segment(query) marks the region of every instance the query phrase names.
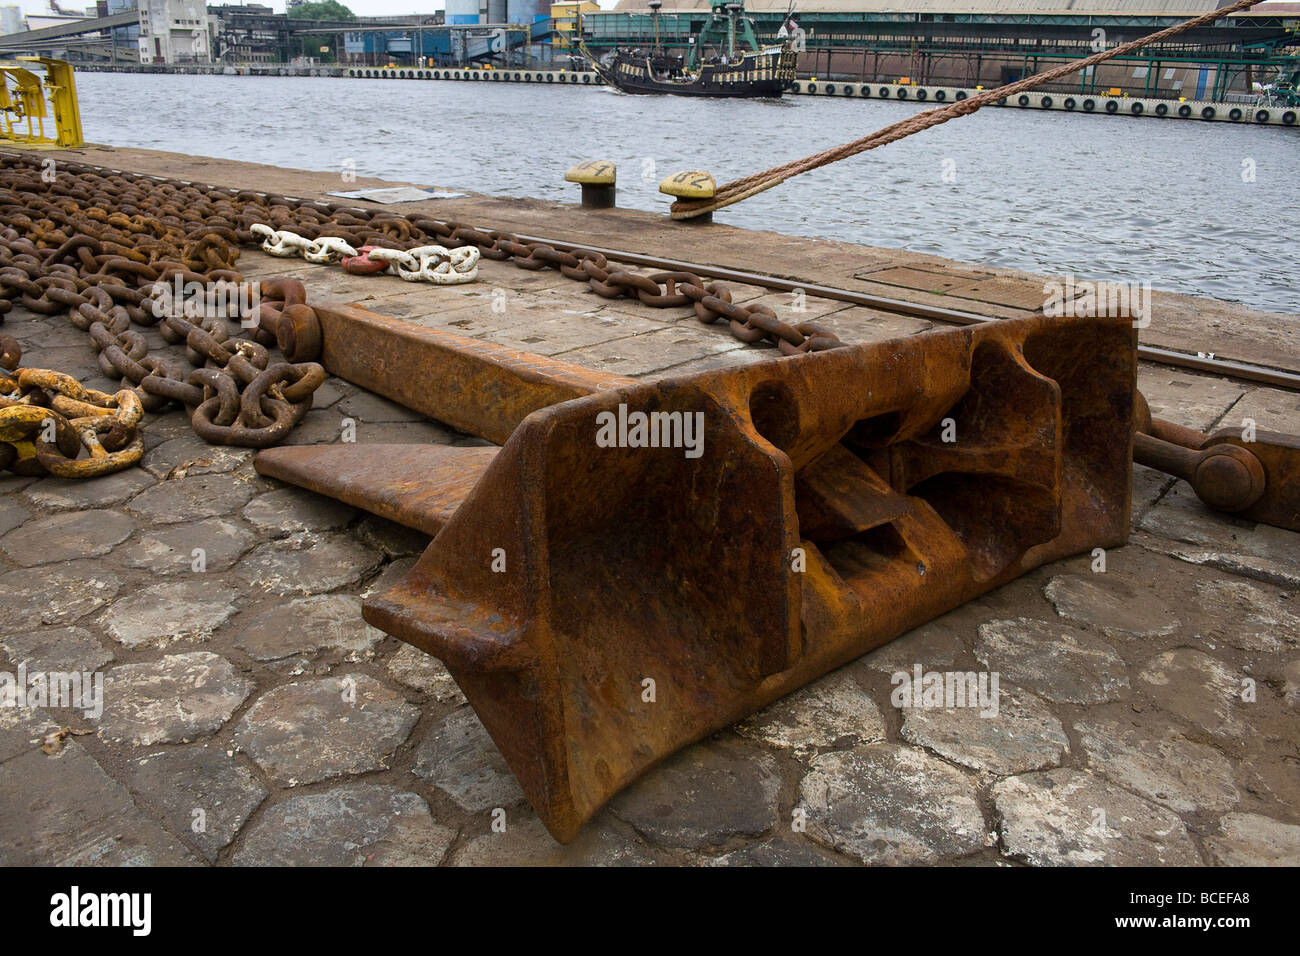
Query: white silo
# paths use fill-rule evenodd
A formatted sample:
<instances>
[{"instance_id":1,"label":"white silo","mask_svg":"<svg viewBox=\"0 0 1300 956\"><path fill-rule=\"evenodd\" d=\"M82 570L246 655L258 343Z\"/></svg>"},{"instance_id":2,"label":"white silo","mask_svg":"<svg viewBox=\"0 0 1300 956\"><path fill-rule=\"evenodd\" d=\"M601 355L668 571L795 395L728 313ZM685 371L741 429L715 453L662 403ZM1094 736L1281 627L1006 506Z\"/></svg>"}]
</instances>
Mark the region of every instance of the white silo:
<instances>
[{"instance_id":1,"label":"white silo","mask_svg":"<svg viewBox=\"0 0 1300 956\"><path fill-rule=\"evenodd\" d=\"M445 22L450 24L479 23L480 0L446 0Z\"/></svg>"}]
</instances>

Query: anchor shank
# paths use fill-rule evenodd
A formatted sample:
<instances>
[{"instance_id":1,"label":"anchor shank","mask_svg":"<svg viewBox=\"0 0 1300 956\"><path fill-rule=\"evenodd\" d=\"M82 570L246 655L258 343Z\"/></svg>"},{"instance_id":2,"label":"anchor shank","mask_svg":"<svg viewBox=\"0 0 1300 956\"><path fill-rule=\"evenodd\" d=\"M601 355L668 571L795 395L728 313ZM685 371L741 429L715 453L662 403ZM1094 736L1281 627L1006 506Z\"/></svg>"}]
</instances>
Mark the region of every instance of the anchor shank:
<instances>
[{"instance_id":1,"label":"anchor shank","mask_svg":"<svg viewBox=\"0 0 1300 956\"><path fill-rule=\"evenodd\" d=\"M321 364L331 373L463 431L503 444L523 419L533 411L604 389L617 389L637 384L635 379L600 372L493 343L389 318L355 305L314 305L322 336Z\"/></svg>"}]
</instances>

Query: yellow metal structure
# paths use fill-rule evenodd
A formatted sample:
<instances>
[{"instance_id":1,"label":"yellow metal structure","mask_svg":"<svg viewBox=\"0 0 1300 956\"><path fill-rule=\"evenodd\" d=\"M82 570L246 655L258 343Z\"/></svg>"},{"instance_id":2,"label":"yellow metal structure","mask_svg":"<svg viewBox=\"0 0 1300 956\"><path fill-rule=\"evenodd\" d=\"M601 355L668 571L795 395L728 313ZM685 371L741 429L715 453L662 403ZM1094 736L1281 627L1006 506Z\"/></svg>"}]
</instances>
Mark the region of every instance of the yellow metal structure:
<instances>
[{"instance_id":1,"label":"yellow metal structure","mask_svg":"<svg viewBox=\"0 0 1300 956\"><path fill-rule=\"evenodd\" d=\"M41 148L66 148L82 146L84 142L72 65L62 60L43 57L19 57L18 62L0 63L0 106L4 119L4 129L0 131L0 143ZM52 105L55 137L46 136L47 100ZM37 75L19 63L33 63L45 68L45 77L43 83Z\"/></svg>"},{"instance_id":2,"label":"yellow metal structure","mask_svg":"<svg viewBox=\"0 0 1300 956\"><path fill-rule=\"evenodd\" d=\"M553 27L556 34L555 41L557 46L576 49L577 43L575 38L580 37L582 16L601 12L599 4L590 0L553 0L550 8Z\"/></svg>"}]
</instances>

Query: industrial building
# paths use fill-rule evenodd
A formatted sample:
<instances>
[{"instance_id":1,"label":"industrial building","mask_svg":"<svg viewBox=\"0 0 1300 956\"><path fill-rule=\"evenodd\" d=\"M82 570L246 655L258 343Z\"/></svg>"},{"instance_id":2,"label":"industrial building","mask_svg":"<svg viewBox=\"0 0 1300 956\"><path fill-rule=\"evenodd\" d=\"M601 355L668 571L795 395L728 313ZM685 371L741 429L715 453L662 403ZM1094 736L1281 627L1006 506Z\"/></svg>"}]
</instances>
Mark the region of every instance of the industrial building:
<instances>
[{"instance_id":1,"label":"industrial building","mask_svg":"<svg viewBox=\"0 0 1300 956\"><path fill-rule=\"evenodd\" d=\"M553 45L558 49L570 50L575 48L583 18L599 12L601 7L591 0L555 0L551 3L550 11L554 32Z\"/></svg>"},{"instance_id":2,"label":"industrial building","mask_svg":"<svg viewBox=\"0 0 1300 956\"><path fill-rule=\"evenodd\" d=\"M503 66L544 62L551 59L553 32L550 0L446 0L445 9L419 26L388 30L373 24L351 30L346 34L342 62L355 66L424 66L469 64Z\"/></svg>"},{"instance_id":3,"label":"industrial building","mask_svg":"<svg viewBox=\"0 0 1300 956\"><path fill-rule=\"evenodd\" d=\"M208 63L212 61L212 20L209 16L205 0L139 0L139 34L137 43L141 63L171 64L184 63Z\"/></svg>"},{"instance_id":4,"label":"industrial building","mask_svg":"<svg viewBox=\"0 0 1300 956\"><path fill-rule=\"evenodd\" d=\"M963 87L996 86L1159 30L1223 5L1215 0L796 0L747 0L745 7L761 39L776 41L793 8L793 32L801 46L799 73L824 79ZM1106 92L1112 89L1131 95L1224 99L1229 92L1245 93L1294 63L1300 51L1300 3L1268 3L1112 62L1059 86L1062 91ZM621 0L615 9L583 17L583 32L594 53L619 47L650 47L657 36L665 46L681 51L707 20L710 0L665 0L656 25L646 0Z\"/></svg>"}]
</instances>

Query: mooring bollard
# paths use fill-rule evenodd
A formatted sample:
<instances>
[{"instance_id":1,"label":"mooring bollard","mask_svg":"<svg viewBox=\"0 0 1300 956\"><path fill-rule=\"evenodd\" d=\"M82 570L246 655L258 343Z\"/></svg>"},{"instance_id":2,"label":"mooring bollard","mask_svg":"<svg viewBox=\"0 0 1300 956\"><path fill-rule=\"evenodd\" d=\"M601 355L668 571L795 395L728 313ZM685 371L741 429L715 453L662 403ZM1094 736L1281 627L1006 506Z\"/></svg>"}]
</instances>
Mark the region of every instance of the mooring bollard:
<instances>
[{"instance_id":1,"label":"mooring bollard","mask_svg":"<svg viewBox=\"0 0 1300 956\"><path fill-rule=\"evenodd\" d=\"M581 208L594 209L614 208L615 204L616 180L616 165L610 161L590 160L576 165L568 169L565 175L566 181L580 183L582 188L581 199Z\"/></svg>"},{"instance_id":2,"label":"mooring bollard","mask_svg":"<svg viewBox=\"0 0 1300 956\"><path fill-rule=\"evenodd\" d=\"M678 173L663 180L659 186L659 192L678 198L697 200L713 198L716 192L716 182L712 174L704 171L689 170ZM707 212L681 221L689 223L707 224L712 222L712 212Z\"/></svg>"}]
</instances>

